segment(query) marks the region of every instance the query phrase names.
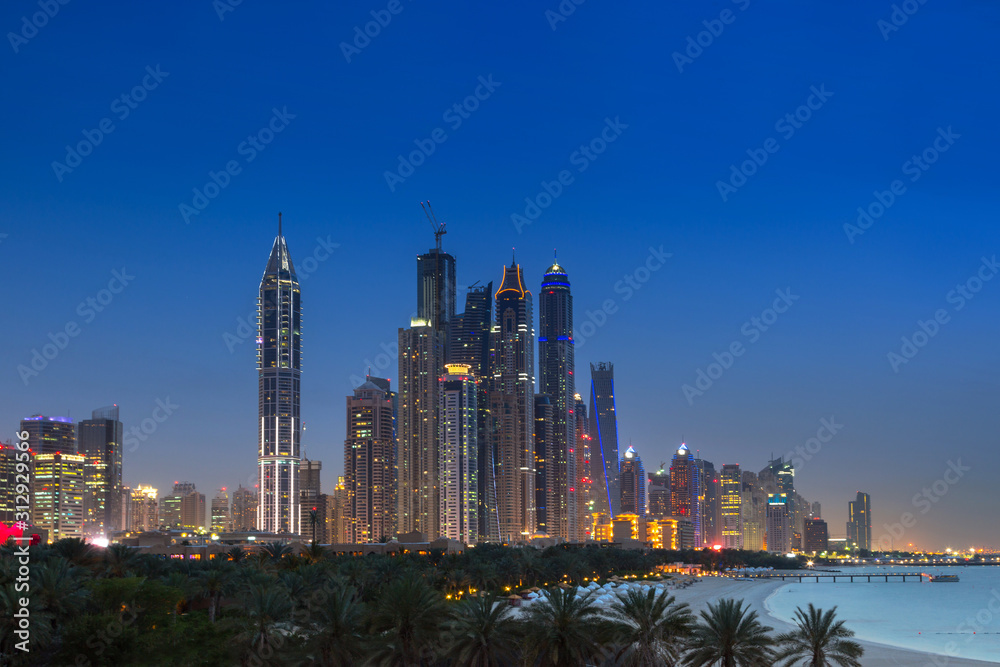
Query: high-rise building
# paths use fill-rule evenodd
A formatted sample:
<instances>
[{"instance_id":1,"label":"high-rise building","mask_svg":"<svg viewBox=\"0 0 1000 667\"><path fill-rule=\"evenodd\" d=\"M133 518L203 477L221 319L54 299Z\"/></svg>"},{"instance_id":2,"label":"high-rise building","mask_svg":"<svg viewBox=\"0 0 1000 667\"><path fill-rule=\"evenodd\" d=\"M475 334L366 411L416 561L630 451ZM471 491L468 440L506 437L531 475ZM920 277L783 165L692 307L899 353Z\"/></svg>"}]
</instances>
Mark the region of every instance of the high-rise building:
<instances>
[{"instance_id":1,"label":"high-rise building","mask_svg":"<svg viewBox=\"0 0 1000 667\"><path fill-rule=\"evenodd\" d=\"M576 393L574 397L575 445L577 484L577 540L582 542L591 538L595 500L593 490L593 477L591 471L591 439L587 407L580 394Z\"/></svg>"},{"instance_id":2,"label":"high-rise building","mask_svg":"<svg viewBox=\"0 0 1000 667\"><path fill-rule=\"evenodd\" d=\"M648 502L648 512L650 516L659 519L667 518L671 516L670 504L670 479L669 470L665 468L666 464L662 463L657 471L649 473Z\"/></svg>"},{"instance_id":3,"label":"high-rise building","mask_svg":"<svg viewBox=\"0 0 1000 667\"><path fill-rule=\"evenodd\" d=\"M622 513L644 517L646 513L646 475L641 459L630 445L619 463L621 492L620 505Z\"/></svg>"},{"instance_id":4,"label":"high-rise building","mask_svg":"<svg viewBox=\"0 0 1000 667\"><path fill-rule=\"evenodd\" d=\"M741 511L741 500L742 478L739 464L725 464L722 468L719 485L719 489L721 529L721 545L727 549L743 549L743 527Z\"/></svg>"},{"instance_id":5,"label":"high-rise building","mask_svg":"<svg viewBox=\"0 0 1000 667\"><path fill-rule=\"evenodd\" d=\"M29 449L36 454L53 454L57 453L72 454L78 454L75 427L71 419L66 417L49 417L38 414L21 420L21 432L28 432L27 440Z\"/></svg>"},{"instance_id":6,"label":"high-rise building","mask_svg":"<svg viewBox=\"0 0 1000 667\"><path fill-rule=\"evenodd\" d=\"M16 521L17 503L16 495L17 479L18 448L11 441L0 443L0 522L10 525ZM22 457L22 472L30 470L32 463L32 454L27 450Z\"/></svg>"},{"instance_id":7,"label":"high-rise building","mask_svg":"<svg viewBox=\"0 0 1000 667\"><path fill-rule=\"evenodd\" d=\"M751 551L760 551L764 549L766 528L765 523L767 496L760 482L757 474L750 471L742 471L741 477L740 505L743 534L743 549Z\"/></svg>"},{"instance_id":8,"label":"high-rise building","mask_svg":"<svg viewBox=\"0 0 1000 667\"><path fill-rule=\"evenodd\" d=\"M105 536L115 531L128 529L127 525L120 525L122 506L122 457L123 425L119 418L119 406L113 405L92 411L92 419L81 421L77 426L77 452L85 457L84 534L94 536Z\"/></svg>"},{"instance_id":9,"label":"high-rise building","mask_svg":"<svg viewBox=\"0 0 1000 667\"><path fill-rule=\"evenodd\" d=\"M499 540L499 530L496 501L493 452L488 434L489 422L489 391L491 376L490 358L493 298L492 281L484 285L474 285L467 291L464 314L454 317L449 328L449 362L468 365L473 376L477 381L477 487L479 542L491 542Z\"/></svg>"},{"instance_id":10,"label":"high-rise building","mask_svg":"<svg viewBox=\"0 0 1000 667\"><path fill-rule=\"evenodd\" d=\"M205 495L194 490L182 496L180 505L181 519L181 525L183 528L196 529L204 529L206 525L206 499Z\"/></svg>"},{"instance_id":11,"label":"high-rise building","mask_svg":"<svg viewBox=\"0 0 1000 667\"><path fill-rule=\"evenodd\" d=\"M439 421L440 521L441 536L467 544L474 543L480 538L478 523L479 512L477 459L478 455L477 382L468 364L446 364L439 388Z\"/></svg>"},{"instance_id":12,"label":"high-rise building","mask_svg":"<svg viewBox=\"0 0 1000 667\"><path fill-rule=\"evenodd\" d=\"M33 509L33 525L48 530L49 543L65 538L83 538L83 505L85 492L84 459L81 455L56 452L47 454L36 454L34 458L34 468L32 481Z\"/></svg>"},{"instance_id":13,"label":"high-rise building","mask_svg":"<svg viewBox=\"0 0 1000 667\"><path fill-rule=\"evenodd\" d=\"M719 480L713 463L696 457L695 464L699 472L699 506L701 514L700 520L701 530L701 543L699 547L712 547L721 542L718 528L720 523L719 490Z\"/></svg>"},{"instance_id":14,"label":"high-rise building","mask_svg":"<svg viewBox=\"0 0 1000 667\"><path fill-rule=\"evenodd\" d=\"M547 512L548 504L554 494L550 485L552 473L549 458L554 445L553 441L554 423L553 407L551 399L547 394L536 394L534 400L534 425L533 434L534 442L535 494L534 500L535 510L536 533L551 534Z\"/></svg>"},{"instance_id":15,"label":"high-rise building","mask_svg":"<svg viewBox=\"0 0 1000 667\"><path fill-rule=\"evenodd\" d=\"M444 349L444 335L425 319L412 319L410 329L399 329L399 406L398 429L398 506L397 517L399 533L420 532L432 541L440 536L439 521L440 501L438 483L438 400L439 378L443 369Z\"/></svg>"},{"instance_id":16,"label":"high-rise building","mask_svg":"<svg viewBox=\"0 0 1000 667\"><path fill-rule=\"evenodd\" d=\"M694 543L699 548L703 545L701 519L702 513L700 505L701 487L700 471L695 462L694 457L685 444L682 444L675 453L672 459L670 470L670 513L672 517L685 519L691 522L694 529Z\"/></svg>"},{"instance_id":17,"label":"high-rise building","mask_svg":"<svg viewBox=\"0 0 1000 667\"><path fill-rule=\"evenodd\" d=\"M505 267L502 282L495 295L496 319L491 334L491 350L490 423L488 434L494 454L495 476L500 540L510 543L524 540L535 531L535 465L533 433L534 429L534 340L532 295L524 286L521 267L512 261L510 267Z\"/></svg>"},{"instance_id":18,"label":"high-rise building","mask_svg":"<svg viewBox=\"0 0 1000 667\"><path fill-rule=\"evenodd\" d=\"M159 512L161 525L169 529L186 527L183 509L183 502L185 497L193 493L197 493L194 483L175 481L172 493L161 498ZM188 501L189 517L193 521L194 513L197 509L191 510L192 501ZM204 515L204 500L202 500L202 515Z\"/></svg>"},{"instance_id":19,"label":"high-rise building","mask_svg":"<svg viewBox=\"0 0 1000 667\"><path fill-rule=\"evenodd\" d=\"M349 543L348 536L353 534L353 519L347 517L345 509L348 505L348 497L345 478L340 476L331 499L327 501L327 519L331 537L331 543Z\"/></svg>"},{"instance_id":20,"label":"high-rise building","mask_svg":"<svg viewBox=\"0 0 1000 667\"><path fill-rule=\"evenodd\" d=\"M317 499L321 492L321 479L322 462L302 457L299 468L300 525L304 536L311 538L312 533L311 522L311 509L316 506Z\"/></svg>"},{"instance_id":21,"label":"high-rise building","mask_svg":"<svg viewBox=\"0 0 1000 667\"><path fill-rule=\"evenodd\" d=\"M390 392L386 391L388 380L368 377L365 383L354 389L353 395L346 398L347 430L344 448L344 475L343 479L345 502L336 509L351 519L348 534L340 536L344 542L357 543L377 542L394 536L394 520L396 509L395 482L395 450L393 404Z\"/></svg>"},{"instance_id":22,"label":"high-rise building","mask_svg":"<svg viewBox=\"0 0 1000 667\"><path fill-rule=\"evenodd\" d=\"M134 532L154 531L158 530L160 523L157 499L158 490L150 486L141 485L131 491L131 503L132 507L131 520L128 529Z\"/></svg>"},{"instance_id":23,"label":"high-rise building","mask_svg":"<svg viewBox=\"0 0 1000 667\"><path fill-rule=\"evenodd\" d=\"M575 411L575 367L573 333L573 302L567 272L555 261L544 274L539 295L539 373L540 393L549 396L552 408L552 437L545 453L546 467L544 482L546 491L545 510L545 531L551 535L560 537L568 541L577 539L578 504Z\"/></svg>"},{"instance_id":24,"label":"high-rise building","mask_svg":"<svg viewBox=\"0 0 1000 667\"><path fill-rule=\"evenodd\" d=\"M827 523L824 520L817 518L805 520L803 539L804 540L803 551L810 553L818 554L828 551L828 539L829 539Z\"/></svg>"},{"instance_id":25,"label":"high-rise building","mask_svg":"<svg viewBox=\"0 0 1000 667\"><path fill-rule=\"evenodd\" d=\"M767 500L766 515L766 533L767 551L773 553L787 553L791 551L792 545L791 502L786 493L770 493Z\"/></svg>"},{"instance_id":26,"label":"high-rise building","mask_svg":"<svg viewBox=\"0 0 1000 667\"><path fill-rule=\"evenodd\" d=\"M116 509L116 515L112 517L113 525L121 527L122 532L130 530L133 523L132 516L133 505L132 502L132 489L126 485L120 488L118 501L115 505Z\"/></svg>"},{"instance_id":27,"label":"high-rise building","mask_svg":"<svg viewBox=\"0 0 1000 667\"><path fill-rule=\"evenodd\" d=\"M870 495L859 491L855 500L849 502L849 507L847 527L847 542L849 548L863 550L871 550L871 529L872 523L871 518Z\"/></svg>"},{"instance_id":28,"label":"high-rise building","mask_svg":"<svg viewBox=\"0 0 1000 667\"><path fill-rule=\"evenodd\" d=\"M593 438L591 472L594 479L595 511L610 513L613 517L619 513L620 499L618 431L615 404L613 364L606 362L591 365L591 378L590 419Z\"/></svg>"},{"instance_id":29,"label":"high-rise building","mask_svg":"<svg viewBox=\"0 0 1000 667\"><path fill-rule=\"evenodd\" d=\"M302 324L300 287L281 226L281 216L279 212L279 227L259 289L258 313L257 361L259 380L259 432L258 475L259 497L257 526L260 531L299 534L300 513L299 472L301 432L300 399L301 375L301 342Z\"/></svg>"},{"instance_id":30,"label":"high-rise building","mask_svg":"<svg viewBox=\"0 0 1000 667\"><path fill-rule=\"evenodd\" d=\"M249 532L256 530L257 508L257 501L258 495L255 489L246 488L241 485L232 493L232 506L231 510L232 520L231 530L237 532Z\"/></svg>"},{"instance_id":31,"label":"high-rise building","mask_svg":"<svg viewBox=\"0 0 1000 667\"><path fill-rule=\"evenodd\" d=\"M446 331L456 312L456 265L454 257L438 248L433 248L426 253L417 257L417 317L426 321L434 328L440 331Z\"/></svg>"},{"instance_id":32,"label":"high-rise building","mask_svg":"<svg viewBox=\"0 0 1000 667\"><path fill-rule=\"evenodd\" d=\"M816 519L821 518L821 504L818 502L812 502L811 506L809 518Z\"/></svg>"},{"instance_id":33,"label":"high-rise building","mask_svg":"<svg viewBox=\"0 0 1000 667\"><path fill-rule=\"evenodd\" d=\"M230 499L225 487L223 487L212 500L210 509L211 515L210 530L217 533L222 532L229 532L231 529L231 522Z\"/></svg>"}]
</instances>

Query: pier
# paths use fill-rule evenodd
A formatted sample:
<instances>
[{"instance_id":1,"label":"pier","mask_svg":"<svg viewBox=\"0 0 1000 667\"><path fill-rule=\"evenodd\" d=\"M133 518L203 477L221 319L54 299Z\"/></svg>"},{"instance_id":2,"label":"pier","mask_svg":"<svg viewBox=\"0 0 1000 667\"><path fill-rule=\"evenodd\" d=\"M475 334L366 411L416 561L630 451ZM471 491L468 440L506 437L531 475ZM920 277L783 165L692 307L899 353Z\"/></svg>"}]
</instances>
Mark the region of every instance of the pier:
<instances>
[{"instance_id":1,"label":"pier","mask_svg":"<svg viewBox=\"0 0 1000 667\"><path fill-rule=\"evenodd\" d=\"M900 573L849 574L839 573L755 573L742 576L733 574L733 577L753 579L757 578L789 580L796 580L801 583L813 580L817 583L822 579L835 582L839 579L843 581L853 582L857 581L869 583L875 581L881 580L888 582L892 579L904 582L908 579L919 582L925 577L929 579L930 575L918 572Z\"/></svg>"}]
</instances>

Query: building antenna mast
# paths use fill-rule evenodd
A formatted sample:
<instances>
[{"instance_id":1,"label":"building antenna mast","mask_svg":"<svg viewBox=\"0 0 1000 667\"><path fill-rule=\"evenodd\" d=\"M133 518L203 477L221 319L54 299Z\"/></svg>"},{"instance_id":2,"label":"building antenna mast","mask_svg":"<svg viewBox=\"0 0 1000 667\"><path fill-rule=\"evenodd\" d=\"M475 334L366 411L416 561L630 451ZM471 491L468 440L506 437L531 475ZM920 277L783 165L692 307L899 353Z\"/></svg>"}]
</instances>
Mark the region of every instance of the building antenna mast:
<instances>
[{"instance_id":1,"label":"building antenna mast","mask_svg":"<svg viewBox=\"0 0 1000 667\"><path fill-rule=\"evenodd\" d=\"M441 326L440 317L440 313L442 306L441 302L445 292L442 282L441 267L441 260L442 248L441 237L447 233L445 223L438 220L429 200L419 203L433 229L435 238L435 288L437 291L434 302L436 307L433 314L433 326L435 331L439 331Z\"/></svg>"}]
</instances>

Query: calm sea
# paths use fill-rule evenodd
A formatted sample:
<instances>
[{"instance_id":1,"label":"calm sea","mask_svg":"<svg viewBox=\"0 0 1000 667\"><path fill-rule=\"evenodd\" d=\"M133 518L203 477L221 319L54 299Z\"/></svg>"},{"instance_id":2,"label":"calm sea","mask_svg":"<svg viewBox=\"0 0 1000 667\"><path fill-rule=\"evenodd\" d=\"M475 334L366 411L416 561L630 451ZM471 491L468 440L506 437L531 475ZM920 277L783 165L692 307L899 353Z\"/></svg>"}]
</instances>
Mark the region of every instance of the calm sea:
<instances>
[{"instance_id":1,"label":"calm sea","mask_svg":"<svg viewBox=\"0 0 1000 667\"><path fill-rule=\"evenodd\" d=\"M1000 566L964 567L925 567L842 568L844 574L863 574L888 571L925 572L931 574L954 574L960 577L959 583L900 582L844 583L792 583L776 590L764 604L773 616L791 622L797 606L807 607L810 602L823 609L838 606L838 617L844 619L859 639L937 654L1000 663Z\"/></svg>"}]
</instances>

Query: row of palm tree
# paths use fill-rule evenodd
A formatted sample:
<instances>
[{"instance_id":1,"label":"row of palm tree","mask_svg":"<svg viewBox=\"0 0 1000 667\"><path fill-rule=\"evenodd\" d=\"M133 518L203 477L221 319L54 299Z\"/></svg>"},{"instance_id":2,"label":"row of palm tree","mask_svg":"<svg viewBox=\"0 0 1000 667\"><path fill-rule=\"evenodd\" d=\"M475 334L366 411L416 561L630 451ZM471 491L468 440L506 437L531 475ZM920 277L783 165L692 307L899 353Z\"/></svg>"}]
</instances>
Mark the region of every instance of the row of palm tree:
<instances>
[{"instance_id":1,"label":"row of palm tree","mask_svg":"<svg viewBox=\"0 0 1000 667\"><path fill-rule=\"evenodd\" d=\"M543 551L486 546L466 555L336 557L316 545L293 554L287 546L272 544L250 554L238 548L206 562L154 557L120 545L98 550L78 540L63 540L53 545L31 547L31 659L14 650L17 569L9 547L0 550L0 664L271 665L283 664L440 666L451 665L760 665L856 665L860 650L832 611L800 610L799 634L773 636L742 603L719 601L697 619L662 590L626 590L614 604L603 608L565 583L650 570L657 560L648 554L627 555L598 549L551 549ZM548 586L547 596L517 611L502 596L507 586Z\"/></svg>"}]
</instances>

